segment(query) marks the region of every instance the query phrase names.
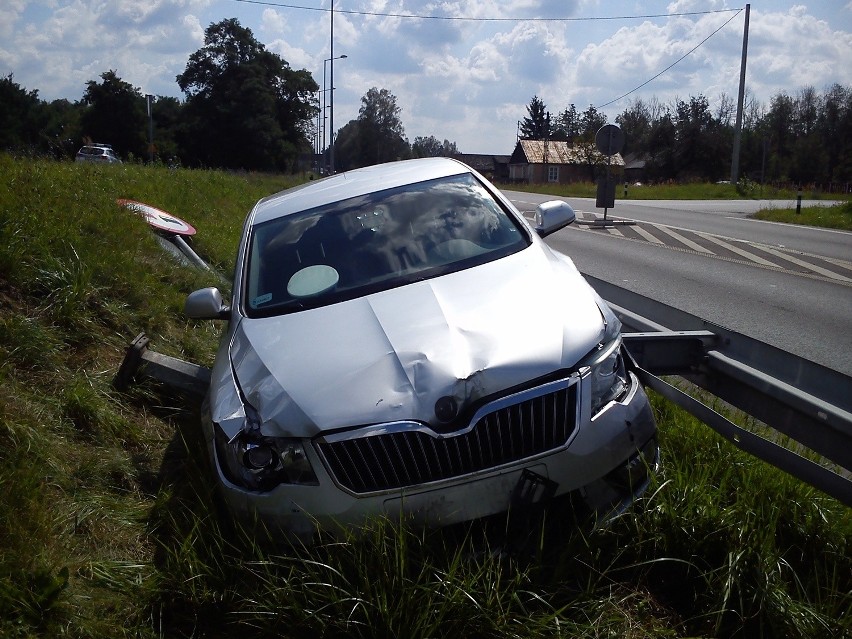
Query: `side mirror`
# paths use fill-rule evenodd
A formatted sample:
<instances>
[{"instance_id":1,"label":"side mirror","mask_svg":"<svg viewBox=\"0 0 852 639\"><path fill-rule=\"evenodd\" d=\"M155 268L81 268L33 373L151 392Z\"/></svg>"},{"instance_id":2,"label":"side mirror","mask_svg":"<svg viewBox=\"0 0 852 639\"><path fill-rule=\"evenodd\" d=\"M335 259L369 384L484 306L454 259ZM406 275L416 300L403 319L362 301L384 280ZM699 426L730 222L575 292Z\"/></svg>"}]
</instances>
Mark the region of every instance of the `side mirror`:
<instances>
[{"instance_id":1,"label":"side mirror","mask_svg":"<svg viewBox=\"0 0 852 639\"><path fill-rule=\"evenodd\" d=\"M559 200L544 202L536 208L535 219L535 230L538 234L542 238L557 231L574 222L576 218L573 208L566 202Z\"/></svg>"},{"instance_id":2,"label":"side mirror","mask_svg":"<svg viewBox=\"0 0 852 639\"><path fill-rule=\"evenodd\" d=\"M188 295L185 301L184 312L189 318L196 319L227 319L231 308L224 303L220 292L215 286L194 291Z\"/></svg>"}]
</instances>

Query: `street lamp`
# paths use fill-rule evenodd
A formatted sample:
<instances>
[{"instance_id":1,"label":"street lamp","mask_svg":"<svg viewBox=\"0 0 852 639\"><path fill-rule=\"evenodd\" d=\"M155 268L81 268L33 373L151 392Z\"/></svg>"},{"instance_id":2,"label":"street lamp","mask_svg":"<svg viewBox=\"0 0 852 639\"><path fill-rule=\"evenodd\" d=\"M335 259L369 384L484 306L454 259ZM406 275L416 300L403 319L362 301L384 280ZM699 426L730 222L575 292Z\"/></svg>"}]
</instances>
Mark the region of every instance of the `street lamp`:
<instances>
[{"instance_id":1,"label":"street lamp","mask_svg":"<svg viewBox=\"0 0 852 639\"><path fill-rule=\"evenodd\" d=\"M336 57L331 57L323 61L323 102L328 99L330 103L330 123L332 131L329 136L329 142L331 146L330 157L330 172L334 173L333 134L333 94L334 89L333 82L333 61L339 59L346 59L348 56L344 54ZM326 63L331 61L331 87L326 89ZM322 108L323 114L323 151L326 147L325 124L325 104ZM330 98L325 97L326 92L330 93Z\"/></svg>"}]
</instances>

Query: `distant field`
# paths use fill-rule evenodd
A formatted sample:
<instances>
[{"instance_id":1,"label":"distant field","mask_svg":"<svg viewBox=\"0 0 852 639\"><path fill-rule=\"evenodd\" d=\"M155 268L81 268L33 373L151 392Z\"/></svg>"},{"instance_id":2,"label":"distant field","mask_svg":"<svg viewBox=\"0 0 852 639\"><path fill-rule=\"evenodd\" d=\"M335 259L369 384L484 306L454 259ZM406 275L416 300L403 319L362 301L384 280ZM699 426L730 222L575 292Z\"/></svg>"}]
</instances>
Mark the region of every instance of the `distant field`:
<instances>
[{"instance_id":1,"label":"distant field","mask_svg":"<svg viewBox=\"0 0 852 639\"><path fill-rule=\"evenodd\" d=\"M628 184L625 195L624 184L616 185L616 199L638 200L749 199L781 199L796 200L797 191L785 189L778 189L768 186L763 187L752 182L747 182L739 189L732 184L700 183L674 184ZM590 182L567 184L500 184L503 189L541 193L567 197L596 197L597 184ZM848 199L848 196L839 196L835 194L823 194L819 192L806 192L802 195L807 199Z\"/></svg>"},{"instance_id":2,"label":"distant field","mask_svg":"<svg viewBox=\"0 0 852 639\"><path fill-rule=\"evenodd\" d=\"M0 487L0 637L142 638L179 637L673 637L843 637L852 634L852 524L850 509L738 450L662 398L652 398L659 425L664 467L640 505L607 528L592 530L560 504L508 553L495 547L493 532L479 527L427 532L381 520L366 534L308 548L287 546L250 522L235 523L215 506L198 426L198 405L150 383L120 394L111 385L129 340L144 330L157 351L204 364L211 364L222 325L188 321L181 312L186 294L217 282L213 276L178 265L163 252L145 223L114 203L117 197L143 201L181 217L199 229L192 245L206 260L230 277L243 218L257 199L299 182L289 177L125 165L104 167L0 157Z\"/></svg>"}]
</instances>

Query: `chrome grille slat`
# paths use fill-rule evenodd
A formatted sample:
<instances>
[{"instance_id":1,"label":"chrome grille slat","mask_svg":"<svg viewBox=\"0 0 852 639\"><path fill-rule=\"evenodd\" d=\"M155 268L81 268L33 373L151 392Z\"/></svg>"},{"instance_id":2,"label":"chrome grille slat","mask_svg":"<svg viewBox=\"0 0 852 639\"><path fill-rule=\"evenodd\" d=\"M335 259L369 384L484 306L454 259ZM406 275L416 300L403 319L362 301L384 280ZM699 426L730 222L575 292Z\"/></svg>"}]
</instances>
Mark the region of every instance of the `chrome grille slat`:
<instances>
[{"instance_id":1,"label":"chrome grille slat","mask_svg":"<svg viewBox=\"0 0 852 639\"><path fill-rule=\"evenodd\" d=\"M493 402L479 411L477 421L457 434L438 434L424 425L408 424L399 430L366 428L316 440L316 447L335 481L345 489L357 494L396 489L448 479L501 466L538 455L565 445L576 429L577 384L564 381L560 384L552 383L545 388L548 392L533 390Z\"/></svg>"},{"instance_id":2,"label":"chrome grille slat","mask_svg":"<svg viewBox=\"0 0 852 639\"><path fill-rule=\"evenodd\" d=\"M392 465L389 465L389 470L393 475L396 484L401 484L402 482L399 474L396 467ZM383 455L386 459L391 457L388 452L387 446L387 442L383 440L379 440Z\"/></svg>"},{"instance_id":3,"label":"chrome grille slat","mask_svg":"<svg viewBox=\"0 0 852 639\"><path fill-rule=\"evenodd\" d=\"M392 460L396 460L396 463L394 464L405 477L405 482L407 483L411 482L411 470L405 462L406 454L406 447L408 446L408 442L401 438L384 438L390 440L396 450L396 456L387 458Z\"/></svg>"}]
</instances>

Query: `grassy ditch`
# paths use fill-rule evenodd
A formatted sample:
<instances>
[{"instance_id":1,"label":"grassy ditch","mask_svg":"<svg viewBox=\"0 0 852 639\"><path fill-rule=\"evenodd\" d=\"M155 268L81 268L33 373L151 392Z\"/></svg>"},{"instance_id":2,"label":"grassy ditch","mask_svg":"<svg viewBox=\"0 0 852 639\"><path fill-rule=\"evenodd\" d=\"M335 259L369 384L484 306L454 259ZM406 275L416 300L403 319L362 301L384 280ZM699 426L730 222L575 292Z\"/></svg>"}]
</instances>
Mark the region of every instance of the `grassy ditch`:
<instances>
[{"instance_id":1,"label":"grassy ditch","mask_svg":"<svg viewBox=\"0 0 852 639\"><path fill-rule=\"evenodd\" d=\"M543 525L513 553L500 552L492 531L478 527L428 532L381 520L365 536L327 542L311 548L284 546L258 526L235 523L217 509L200 448L197 405L156 387L141 386L121 395L110 385L129 340L144 329L157 351L209 364L219 338L217 325L190 322L181 315L184 296L212 279L170 261L140 219L115 206L116 197L138 199L171 212L198 227L194 248L226 274L232 269L238 234L246 212L258 197L288 186L287 178L123 165L105 167L0 158L0 404L0 637L256 637L275 636L666 637L839 637L852 632L852 520L849 509L737 450L670 404L655 398L665 465L640 507L602 531L575 525L567 508L554 508Z\"/></svg>"}]
</instances>

